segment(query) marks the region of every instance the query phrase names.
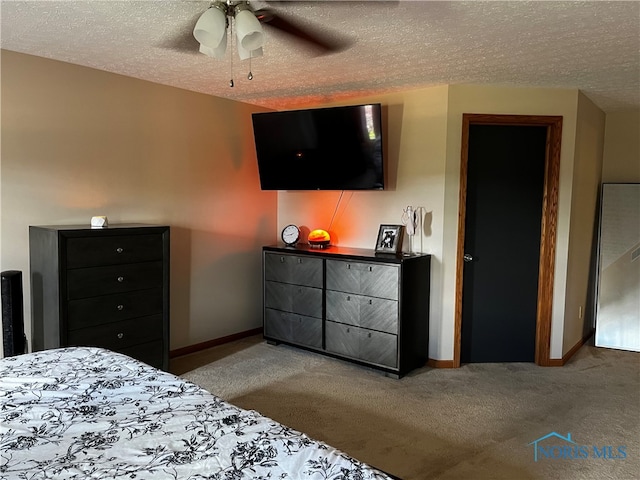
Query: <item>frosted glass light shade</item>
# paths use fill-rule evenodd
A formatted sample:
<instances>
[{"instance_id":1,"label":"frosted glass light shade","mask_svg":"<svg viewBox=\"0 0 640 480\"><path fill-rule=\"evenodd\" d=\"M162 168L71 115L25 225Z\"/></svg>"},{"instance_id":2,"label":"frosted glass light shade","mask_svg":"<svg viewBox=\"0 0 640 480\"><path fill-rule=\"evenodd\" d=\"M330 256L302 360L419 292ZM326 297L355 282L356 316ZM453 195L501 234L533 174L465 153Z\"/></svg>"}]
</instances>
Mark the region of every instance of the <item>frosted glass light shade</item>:
<instances>
[{"instance_id":1,"label":"frosted glass light shade","mask_svg":"<svg viewBox=\"0 0 640 480\"><path fill-rule=\"evenodd\" d=\"M236 30L238 42L244 49L251 51L255 50L263 46L264 38L262 27L259 21L251 11L247 10L242 10L237 12L235 16Z\"/></svg>"},{"instance_id":2,"label":"frosted glass light shade","mask_svg":"<svg viewBox=\"0 0 640 480\"><path fill-rule=\"evenodd\" d=\"M227 36L225 35L222 39L219 45L215 48L211 48L204 45L200 43L199 51L204 54L208 56L213 58L220 59L224 58L226 50L227 42Z\"/></svg>"},{"instance_id":3,"label":"frosted glass light shade","mask_svg":"<svg viewBox=\"0 0 640 480\"><path fill-rule=\"evenodd\" d=\"M197 41L206 47L213 49L217 48L224 38L226 41L226 14L220 9L216 7L211 7L202 14L196 23L193 34Z\"/></svg>"}]
</instances>

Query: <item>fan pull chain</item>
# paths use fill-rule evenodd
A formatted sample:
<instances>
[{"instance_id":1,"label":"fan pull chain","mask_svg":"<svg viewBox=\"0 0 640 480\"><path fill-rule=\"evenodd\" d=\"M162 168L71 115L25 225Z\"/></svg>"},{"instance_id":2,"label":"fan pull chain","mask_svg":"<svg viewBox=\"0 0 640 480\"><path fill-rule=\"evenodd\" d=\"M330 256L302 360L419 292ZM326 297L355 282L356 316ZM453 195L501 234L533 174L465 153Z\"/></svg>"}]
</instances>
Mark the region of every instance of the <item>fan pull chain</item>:
<instances>
[{"instance_id":1,"label":"fan pull chain","mask_svg":"<svg viewBox=\"0 0 640 480\"><path fill-rule=\"evenodd\" d=\"M229 20L229 33L228 37L230 41L231 45L230 52L230 76L229 87L232 88L234 87L233 72L233 24L230 18Z\"/></svg>"},{"instance_id":2,"label":"fan pull chain","mask_svg":"<svg viewBox=\"0 0 640 480\"><path fill-rule=\"evenodd\" d=\"M252 52L250 52L249 59L249 70L248 77L247 75L248 80L252 80L253 79L253 75L251 69L252 56Z\"/></svg>"}]
</instances>

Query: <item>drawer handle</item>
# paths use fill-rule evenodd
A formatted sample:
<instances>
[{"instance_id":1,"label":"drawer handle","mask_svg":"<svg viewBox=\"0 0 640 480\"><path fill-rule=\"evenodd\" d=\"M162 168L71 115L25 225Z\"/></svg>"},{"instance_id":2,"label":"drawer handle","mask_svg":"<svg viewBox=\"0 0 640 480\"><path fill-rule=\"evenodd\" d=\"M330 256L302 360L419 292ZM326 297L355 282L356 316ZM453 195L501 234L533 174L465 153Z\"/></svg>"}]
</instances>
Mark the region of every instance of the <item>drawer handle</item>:
<instances>
[{"instance_id":1,"label":"drawer handle","mask_svg":"<svg viewBox=\"0 0 640 480\"><path fill-rule=\"evenodd\" d=\"M370 331L368 334L368 338L371 338L371 334L372 335Z\"/></svg>"},{"instance_id":2,"label":"drawer handle","mask_svg":"<svg viewBox=\"0 0 640 480\"><path fill-rule=\"evenodd\" d=\"M117 304L117 310L122 311L124 309L124 305L123 304L119 304L118 306Z\"/></svg>"},{"instance_id":3,"label":"drawer handle","mask_svg":"<svg viewBox=\"0 0 640 480\"><path fill-rule=\"evenodd\" d=\"M116 252L119 254L123 253L124 249L122 247L118 247L117 249L116 247Z\"/></svg>"},{"instance_id":4,"label":"drawer handle","mask_svg":"<svg viewBox=\"0 0 640 480\"><path fill-rule=\"evenodd\" d=\"M351 269L351 265L349 264L347 264L347 269Z\"/></svg>"},{"instance_id":5,"label":"drawer handle","mask_svg":"<svg viewBox=\"0 0 640 480\"><path fill-rule=\"evenodd\" d=\"M372 266L369 266L369 272L372 272Z\"/></svg>"},{"instance_id":6,"label":"drawer handle","mask_svg":"<svg viewBox=\"0 0 640 480\"><path fill-rule=\"evenodd\" d=\"M120 283L124 282L124 277L122 276L118 276L117 279L118 282Z\"/></svg>"},{"instance_id":7,"label":"drawer handle","mask_svg":"<svg viewBox=\"0 0 640 480\"><path fill-rule=\"evenodd\" d=\"M348 333L350 333L350 328L347 328L346 331Z\"/></svg>"},{"instance_id":8,"label":"drawer handle","mask_svg":"<svg viewBox=\"0 0 640 480\"><path fill-rule=\"evenodd\" d=\"M122 339L124 336L124 334L122 333L118 333L117 336L118 339Z\"/></svg>"},{"instance_id":9,"label":"drawer handle","mask_svg":"<svg viewBox=\"0 0 640 480\"><path fill-rule=\"evenodd\" d=\"M283 256L280 257L280 262L283 263L284 263L285 260Z\"/></svg>"},{"instance_id":10,"label":"drawer handle","mask_svg":"<svg viewBox=\"0 0 640 480\"><path fill-rule=\"evenodd\" d=\"M372 299L369 299L369 304L372 305Z\"/></svg>"},{"instance_id":11,"label":"drawer handle","mask_svg":"<svg viewBox=\"0 0 640 480\"><path fill-rule=\"evenodd\" d=\"M302 258L298 258L298 263L300 264L304 263L302 261Z\"/></svg>"},{"instance_id":12,"label":"drawer handle","mask_svg":"<svg viewBox=\"0 0 640 480\"><path fill-rule=\"evenodd\" d=\"M351 299L351 297L349 296L347 296L347 301L350 301Z\"/></svg>"}]
</instances>

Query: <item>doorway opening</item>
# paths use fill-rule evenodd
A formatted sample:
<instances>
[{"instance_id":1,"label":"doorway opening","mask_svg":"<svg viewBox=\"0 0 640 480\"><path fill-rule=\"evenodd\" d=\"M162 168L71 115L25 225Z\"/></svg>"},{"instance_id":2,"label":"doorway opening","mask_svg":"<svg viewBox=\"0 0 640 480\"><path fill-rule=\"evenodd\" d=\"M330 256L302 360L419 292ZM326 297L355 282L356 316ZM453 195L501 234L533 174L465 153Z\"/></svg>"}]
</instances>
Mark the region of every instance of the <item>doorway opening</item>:
<instances>
[{"instance_id":1,"label":"doorway opening","mask_svg":"<svg viewBox=\"0 0 640 480\"><path fill-rule=\"evenodd\" d=\"M528 236L533 231L538 236L528 248L539 249L539 256L535 260L537 265L526 267L534 274L533 283L531 319L528 327L532 334L535 329L535 343L530 345L535 363L539 365L550 365L550 339L555 255L562 116L491 115L463 114L462 140L456 281L454 343L454 366L459 367L462 361L469 361L469 356L463 348L468 348L471 340L468 312L472 304L483 304L486 313L492 316L490 299L473 302L463 296L473 294L473 284L465 280L465 266L475 261L472 252L465 252L467 210L467 195L476 195L474 182L477 178L477 172L483 165L472 165L470 178L469 152L471 132L476 136L483 134L483 129L473 127L479 125L487 126L534 127L543 143L537 147L544 159L539 172L532 172L533 177L540 173L541 193L534 203L540 202L536 213L524 213L534 217L534 230L529 229ZM511 335L520 333L499 329L507 343ZM506 166L491 161L494 175ZM475 342L482 341L482 335L476 336ZM505 313L496 311L494 316L498 317ZM469 208L469 215L475 215L473 208ZM500 188L500 182L495 182L496 188ZM515 251L518 245L509 245ZM463 330L463 319L467 317Z\"/></svg>"}]
</instances>

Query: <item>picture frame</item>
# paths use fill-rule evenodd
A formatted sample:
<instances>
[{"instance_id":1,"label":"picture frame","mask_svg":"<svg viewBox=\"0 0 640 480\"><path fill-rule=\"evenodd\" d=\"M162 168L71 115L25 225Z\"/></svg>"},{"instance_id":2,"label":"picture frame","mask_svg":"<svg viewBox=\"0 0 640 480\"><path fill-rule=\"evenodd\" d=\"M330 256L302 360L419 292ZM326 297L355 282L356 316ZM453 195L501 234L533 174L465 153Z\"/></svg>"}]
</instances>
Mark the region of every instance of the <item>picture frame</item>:
<instances>
[{"instance_id":1,"label":"picture frame","mask_svg":"<svg viewBox=\"0 0 640 480\"><path fill-rule=\"evenodd\" d=\"M398 254L401 249L404 230L403 225L380 225L375 248L376 253Z\"/></svg>"}]
</instances>

